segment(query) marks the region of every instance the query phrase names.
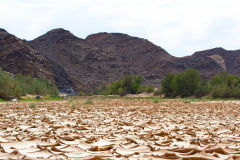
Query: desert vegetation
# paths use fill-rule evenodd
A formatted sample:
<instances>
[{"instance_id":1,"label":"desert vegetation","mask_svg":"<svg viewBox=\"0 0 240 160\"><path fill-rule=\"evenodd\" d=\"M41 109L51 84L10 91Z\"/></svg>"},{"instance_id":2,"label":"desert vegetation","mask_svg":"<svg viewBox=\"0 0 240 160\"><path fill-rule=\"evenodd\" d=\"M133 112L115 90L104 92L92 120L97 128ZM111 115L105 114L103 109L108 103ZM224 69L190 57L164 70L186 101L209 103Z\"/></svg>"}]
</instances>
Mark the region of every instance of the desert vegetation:
<instances>
[{"instance_id":1,"label":"desert vegetation","mask_svg":"<svg viewBox=\"0 0 240 160\"><path fill-rule=\"evenodd\" d=\"M124 76L123 80L120 80L113 82L109 85L108 86L104 85L94 91L95 94L114 95L119 95L132 94L136 94L144 92L154 92L154 87L150 86L142 86L142 76L140 75L127 75L125 76Z\"/></svg>"},{"instance_id":2,"label":"desert vegetation","mask_svg":"<svg viewBox=\"0 0 240 160\"><path fill-rule=\"evenodd\" d=\"M161 92L159 93L163 93L166 97L187 97L191 96L198 97L208 96L214 98L240 98L240 77L235 75L233 75L226 73L221 73L223 74L213 76L210 80L205 80L201 78L197 70L193 69L187 69L186 71L176 74L169 74L162 80L161 89L160 87Z\"/></svg>"},{"instance_id":3,"label":"desert vegetation","mask_svg":"<svg viewBox=\"0 0 240 160\"><path fill-rule=\"evenodd\" d=\"M44 95L58 96L58 91L56 87L57 86L52 85L46 80L40 78L38 79L32 77L28 75L26 76L20 75L22 74L18 74L15 76L8 74L10 73L3 72L1 69L0 72L0 98L4 99L8 99L8 97L14 97L18 98L27 94Z\"/></svg>"}]
</instances>

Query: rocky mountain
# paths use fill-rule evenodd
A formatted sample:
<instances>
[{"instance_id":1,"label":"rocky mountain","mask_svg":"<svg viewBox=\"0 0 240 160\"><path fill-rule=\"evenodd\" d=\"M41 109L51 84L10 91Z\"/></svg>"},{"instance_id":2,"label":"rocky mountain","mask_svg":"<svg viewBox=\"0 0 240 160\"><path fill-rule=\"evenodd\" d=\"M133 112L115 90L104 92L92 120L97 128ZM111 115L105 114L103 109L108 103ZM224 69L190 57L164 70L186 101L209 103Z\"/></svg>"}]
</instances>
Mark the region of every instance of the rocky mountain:
<instances>
[{"instance_id":1,"label":"rocky mountain","mask_svg":"<svg viewBox=\"0 0 240 160\"><path fill-rule=\"evenodd\" d=\"M233 74L240 75L240 50L230 51L226 50L222 48L216 48L212 49L196 52L191 56L189 56L177 59L182 62L186 67L187 68L194 68L198 70L204 79L205 78L210 78L214 75L219 74L223 72L227 72L231 74Z\"/></svg>"},{"instance_id":2,"label":"rocky mountain","mask_svg":"<svg viewBox=\"0 0 240 160\"><path fill-rule=\"evenodd\" d=\"M54 29L39 37L29 42L32 47L37 50L59 65L64 68L74 85L75 89L81 89L85 91L88 91L98 87L105 83L109 83L118 79L120 79L126 74L136 73L124 63L117 57L113 55L107 53L95 46L87 43L82 39L78 38L68 31L61 29Z\"/></svg>"},{"instance_id":3,"label":"rocky mountain","mask_svg":"<svg viewBox=\"0 0 240 160\"><path fill-rule=\"evenodd\" d=\"M125 34L113 33L100 33L96 34L90 35L84 40L89 43L101 49L109 54L121 57L122 61L126 62L133 68L137 68L137 72L144 76L151 85L157 86L160 82L159 80L168 73L176 73L184 70L188 68L194 68L198 70L203 78L211 78L213 75L222 73L223 72L240 75L240 50L233 51L229 51L222 48L216 48L208 50L196 52L191 56L182 57L180 58L174 57L169 54L162 48L153 44L147 40L135 37L130 36Z\"/></svg>"},{"instance_id":4,"label":"rocky mountain","mask_svg":"<svg viewBox=\"0 0 240 160\"><path fill-rule=\"evenodd\" d=\"M163 77L169 73L177 73L188 68L196 68L204 78L211 78L213 75L224 72L240 75L240 50L233 51L229 51L222 48L216 48L208 50L196 52L193 55L179 58L172 56L162 48L153 44L148 40L119 33L99 33L90 35L85 39L78 38L70 32L61 28L52 30L41 36L31 41L24 41L8 33L4 30L0 30L0 67L7 71L14 73L19 73L30 74L37 77L45 77L49 79L58 86L60 90L67 90L71 89L89 91L100 86L122 78L125 74L138 74L142 75L144 84L148 85L159 86Z\"/></svg>"},{"instance_id":5,"label":"rocky mountain","mask_svg":"<svg viewBox=\"0 0 240 160\"><path fill-rule=\"evenodd\" d=\"M52 83L57 85L60 91L70 90L70 92L73 88L73 87L72 83L64 69L52 61L35 50L24 41L20 39L15 36L10 34L6 31L4 29L0 29L0 68L5 71L9 72L13 74L21 73L25 75L28 74L34 77L41 77L47 79L49 79Z\"/></svg>"},{"instance_id":6,"label":"rocky mountain","mask_svg":"<svg viewBox=\"0 0 240 160\"><path fill-rule=\"evenodd\" d=\"M141 74L144 78L146 84L158 86L160 83L160 81L166 73L173 72L178 72L184 70L184 66L181 62L175 61L178 59L172 56L163 49L161 47L157 46L145 39L130 36L126 34L116 33L100 33L96 34L90 35L85 39L86 42L95 46L99 48L110 55L117 56L115 57L120 57L121 61L127 64L128 68L130 68L136 72L137 74Z\"/></svg>"},{"instance_id":7,"label":"rocky mountain","mask_svg":"<svg viewBox=\"0 0 240 160\"><path fill-rule=\"evenodd\" d=\"M167 53L165 50L158 46L157 46L145 39L130 36L125 34L115 33L102 33L90 35L85 39L81 39L75 36L71 33L63 29L55 29L29 42L32 47L48 57L50 59L58 64L65 69L76 88L80 88L84 90L90 90L94 88L97 88L103 84L108 84L113 81L120 79L127 74L138 74L142 75L144 84L158 86L166 73L173 72L178 72L184 70L184 65L176 61L176 58Z\"/></svg>"}]
</instances>

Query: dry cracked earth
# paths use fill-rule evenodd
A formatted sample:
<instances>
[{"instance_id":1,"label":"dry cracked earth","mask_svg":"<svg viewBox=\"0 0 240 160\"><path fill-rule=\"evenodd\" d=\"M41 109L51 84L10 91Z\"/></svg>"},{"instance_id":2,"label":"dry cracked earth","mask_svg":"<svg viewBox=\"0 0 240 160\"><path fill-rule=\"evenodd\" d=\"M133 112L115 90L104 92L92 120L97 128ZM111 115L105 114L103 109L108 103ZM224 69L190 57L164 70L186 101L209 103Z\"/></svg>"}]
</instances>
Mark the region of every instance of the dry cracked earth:
<instances>
[{"instance_id":1,"label":"dry cracked earth","mask_svg":"<svg viewBox=\"0 0 240 160\"><path fill-rule=\"evenodd\" d=\"M155 103L151 100L147 99L131 99L127 100L121 99L94 99L92 104L84 104L84 100L67 101L35 102L34 106L31 102L22 102L0 103L0 159L90 159L94 160L107 159L155 160L166 159L201 160L220 159L236 160L240 158L240 102L236 101L200 101L166 100Z\"/></svg>"}]
</instances>

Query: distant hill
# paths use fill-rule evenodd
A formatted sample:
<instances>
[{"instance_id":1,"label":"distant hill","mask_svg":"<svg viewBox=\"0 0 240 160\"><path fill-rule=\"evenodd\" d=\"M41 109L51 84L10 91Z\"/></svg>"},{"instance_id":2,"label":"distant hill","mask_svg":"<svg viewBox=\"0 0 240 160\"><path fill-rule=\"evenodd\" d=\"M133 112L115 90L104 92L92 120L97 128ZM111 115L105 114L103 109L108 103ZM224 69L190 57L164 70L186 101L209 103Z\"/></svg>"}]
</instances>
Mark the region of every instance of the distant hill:
<instances>
[{"instance_id":1,"label":"distant hill","mask_svg":"<svg viewBox=\"0 0 240 160\"><path fill-rule=\"evenodd\" d=\"M145 39L130 36L126 34L118 33L99 33L90 35L85 39L78 38L69 31L60 28L52 30L41 36L31 41L24 41L14 36L9 34L3 29L0 30L0 67L7 71L11 72L15 74L20 72L25 74L29 74L40 77L45 77L49 79L58 86L61 90L74 88L76 90L81 89L88 91L99 87L103 84L108 84L116 80L120 79L127 74L138 74L142 75L144 84L148 85L159 86L163 77L169 73L177 73L188 68L196 68L204 78L209 78L215 74L225 72L240 75L240 50L232 51L228 51L222 48L216 48L208 50L196 52L192 56L188 56L179 58L172 56L162 48Z\"/></svg>"}]
</instances>

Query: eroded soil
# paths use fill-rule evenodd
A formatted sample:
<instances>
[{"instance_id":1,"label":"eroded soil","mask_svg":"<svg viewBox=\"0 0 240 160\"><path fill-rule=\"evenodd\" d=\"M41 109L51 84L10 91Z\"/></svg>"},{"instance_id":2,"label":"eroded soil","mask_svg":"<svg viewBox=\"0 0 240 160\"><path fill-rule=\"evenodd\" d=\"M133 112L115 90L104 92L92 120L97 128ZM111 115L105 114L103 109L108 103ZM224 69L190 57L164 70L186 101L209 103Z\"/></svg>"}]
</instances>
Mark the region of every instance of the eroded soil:
<instances>
[{"instance_id":1,"label":"eroded soil","mask_svg":"<svg viewBox=\"0 0 240 160\"><path fill-rule=\"evenodd\" d=\"M107 159L176 159L193 160L224 159L240 159L240 106L239 102L229 101L218 101L214 102L206 101L179 101L175 100L161 101L155 104L153 101L144 99L139 100L133 99L128 100L118 99L99 100L93 100L93 104L84 104L84 100L72 102L67 101L45 102L35 102L35 105L31 105L30 102L0 103L0 159Z\"/></svg>"}]
</instances>

